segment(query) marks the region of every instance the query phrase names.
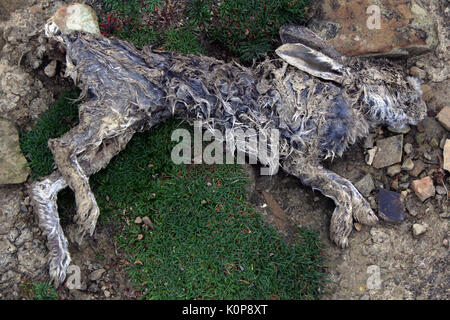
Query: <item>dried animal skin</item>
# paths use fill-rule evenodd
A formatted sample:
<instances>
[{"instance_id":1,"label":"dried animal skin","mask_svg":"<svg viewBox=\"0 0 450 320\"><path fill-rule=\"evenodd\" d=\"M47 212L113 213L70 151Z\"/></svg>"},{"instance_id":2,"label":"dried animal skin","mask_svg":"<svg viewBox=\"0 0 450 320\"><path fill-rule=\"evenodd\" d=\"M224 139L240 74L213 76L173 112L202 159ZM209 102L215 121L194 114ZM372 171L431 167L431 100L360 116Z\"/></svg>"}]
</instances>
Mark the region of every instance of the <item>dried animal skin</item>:
<instances>
[{"instance_id":1,"label":"dried animal skin","mask_svg":"<svg viewBox=\"0 0 450 320\"><path fill-rule=\"evenodd\" d=\"M203 56L184 55L156 50L149 47L139 50L127 42L79 31L61 34L56 24L46 26L47 34L64 44L67 49L67 75L72 77L82 90L79 125L61 137L48 141L58 169L46 179L33 183L31 192L40 223L47 237L52 256L50 263L50 274L56 285L64 281L66 268L70 262L66 239L60 226L56 208L56 196L61 189L69 186L75 193L77 214L74 220L78 226L74 239L80 243L87 232L92 235L100 211L90 188L88 177L107 165L113 156L122 150L135 132L146 130L174 115L184 118L189 121L202 120L206 129L214 130L239 129L270 133L270 129L279 129L280 163L284 170L335 201L336 205L331 221L330 238L341 247L346 247L354 220L371 225L378 220L365 199L349 181L322 167L319 162L326 157L341 156L347 147L368 134L370 125L388 124L397 127L418 122L425 115L425 106L421 99L421 93L414 79L404 79L403 69L385 60L364 60L341 58L339 61L305 45L318 42L314 48L323 49L325 42L316 36L309 39L299 39L294 46L286 44L277 51L283 59L268 59L253 69ZM311 36L311 32L298 27L289 26L289 42L295 42L295 27L303 31L298 33L300 37ZM336 55L336 50L321 50Z\"/></svg>"}]
</instances>

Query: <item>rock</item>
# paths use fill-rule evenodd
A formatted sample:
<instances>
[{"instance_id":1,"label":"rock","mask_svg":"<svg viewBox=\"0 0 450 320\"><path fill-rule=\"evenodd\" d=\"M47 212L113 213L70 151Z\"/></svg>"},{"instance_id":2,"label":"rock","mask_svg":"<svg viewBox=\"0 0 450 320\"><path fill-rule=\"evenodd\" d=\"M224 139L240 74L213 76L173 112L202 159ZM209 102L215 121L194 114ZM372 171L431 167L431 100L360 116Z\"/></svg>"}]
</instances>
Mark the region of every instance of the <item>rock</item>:
<instances>
[{"instance_id":1,"label":"rock","mask_svg":"<svg viewBox=\"0 0 450 320\"><path fill-rule=\"evenodd\" d=\"M36 277L40 272L45 274L48 270L48 262L46 257L47 253L45 247L45 245L36 239L26 242L18 251L18 271L22 274L31 277Z\"/></svg>"},{"instance_id":2,"label":"rock","mask_svg":"<svg viewBox=\"0 0 450 320\"><path fill-rule=\"evenodd\" d=\"M30 168L27 165L27 161L23 155L20 148L18 131L14 124L7 120L0 118L0 151L1 149L0 158L0 184L16 184L25 182L30 172Z\"/></svg>"},{"instance_id":3,"label":"rock","mask_svg":"<svg viewBox=\"0 0 450 320\"><path fill-rule=\"evenodd\" d=\"M407 171L411 171L414 167L414 163L411 158L407 158L403 163L401 167L401 169Z\"/></svg>"},{"instance_id":4,"label":"rock","mask_svg":"<svg viewBox=\"0 0 450 320\"><path fill-rule=\"evenodd\" d=\"M92 272L89 276L89 280L94 281L96 281L100 279L103 274L106 270L102 268L97 270L96 270Z\"/></svg>"},{"instance_id":5,"label":"rock","mask_svg":"<svg viewBox=\"0 0 450 320\"><path fill-rule=\"evenodd\" d=\"M443 167L443 168L449 172L450 172L450 139L447 139L444 146L443 157L444 162Z\"/></svg>"},{"instance_id":6,"label":"rock","mask_svg":"<svg viewBox=\"0 0 450 320\"><path fill-rule=\"evenodd\" d=\"M154 227L149 217L148 216L144 216L146 217L142 218L142 220L144 223L146 225L152 229L153 231L154 229Z\"/></svg>"},{"instance_id":7,"label":"rock","mask_svg":"<svg viewBox=\"0 0 450 320\"><path fill-rule=\"evenodd\" d=\"M435 193L435 189L432 178L428 176L424 178L419 180L414 180L411 185L412 188L417 196L422 202L431 197L434 197Z\"/></svg>"},{"instance_id":8,"label":"rock","mask_svg":"<svg viewBox=\"0 0 450 320\"><path fill-rule=\"evenodd\" d=\"M374 182L372 177L371 174L366 174L363 178L356 183L355 182L355 186L360 192L364 197L368 197L370 194L375 188Z\"/></svg>"},{"instance_id":9,"label":"rock","mask_svg":"<svg viewBox=\"0 0 450 320\"><path fill-rule=\"evenodd\" d=\"M424 101L428 103L431 99L433 94L433 91L430 85L426 84L423 84L421 87L423 94L422 98L423 98Z\"/></svg>"},{"instance_id":10,"label":"rock","mask_svg":"<svg viewBox=\"0 0 450 320\"><path fill-rule=\"evenodd\" d=\"M432 138L429 143L430 147L435 148L437 148L439 145L439 143L436 138Z\"/></svg>"},{"instance_id":11,"label":"rock","mask_svg":"<svg viewBox=\"0 0 450 320\"><path fill-rule=\"evenodd\" d=\"M378 169L386 167L400 162L402 159L403 135L398 135L383 139L377 141L377 151L374 158L372 163L373 167Z\"/></svg>"},{"instance_id":12,"label":"rock","mask_svg":"<svg viewBox=\"0 0 450 320\"><path fill-rule=\"evenodd\" d=\"M367 151L366 159L365 160L368 165L372 165L373 163L374 158L378 148L376 147L373 148Z\"/></svg>"},{"instance_id":13,"label":"rock","mask_svg":"<svg viewBox=\"0 0 450 320\"><path fill-rule=\"evenodd\" d=\"M392 177L393 177L399 173L401 172L401 166L398 164L391 166L387 168L387 174Z\"/></svg>"},{"instance_id":14,"label":"rock","mask_svg":"<svg viewBox=\"0 0 450 320\"><path fill-rule=\"evenodd\" d=\"M441 140L439 144L439 147L440 149L444 149L445 145L447 139L445 135Z\"/></svg>"},{"instance_id":15,"label":"rock","mask_svg":"<svg viewBox=\"0 0 450 320\"><path fill-rule=\"evenodd\" d=\"M426 137L425 133L421 132L420 132L416 134L415 139L416 143L420 146L424 144Z\"/></svg>"},{"instance_id":16,"label":"rock","mask_svg":"<svg viewBox=\"0 0 450 320\"><path fill-rule=\"evenodd\" d=\"M379 193L378 200L379 204L379 209L378 213L381 218L386 221L392 223L398 223L403 221L405 217L405 211L404 206L402 200L402 196L401 194L384 189L380 188Z\"/></svg>"},{"instance_id":17,"label":"rock","mask_svg":"<svg viewBox=\"0 0 450 320\"><path fill-rule=\"evenodd\" d=\"M110 291L106 290L104 290L104 294L106 298L109 298L111 295Z\"/></svg>"},{"instance_id":18,"label":"rock","mask_svg":"<svg viewBox=\"0 0 450 320\"><path fill-rule=\"evenodd\" d=\"M407 183L403 183L399 184L398 188L401 190L407 190L409 188L410 184L409 182L405 182Z\"/></svg>"},{"instance_id":19,"label":"rock","mask_svg":"<svg viewBox=\"0 0 450 320\"><path fill-rule=\"evenodd\" d=\"M28 6L29 6L29 0L13 0L15 1L7 0L0 0L0 21L5 20L9 18L10 13L18 9L24 8Z\"/></svg>"},{"instance_id":20,"label":"rock","mask_svg":"<svg viewBox=\"0 0 450 320\"><path fill-rule=\"evenodd\" d=\"M369 135L365 138L363 147L366 149L372 149L374 146L374 136L375 135L371 134Z\"/></svg>"},{"instance_id":21,"label":"rock","mask_svg":"<svg viewBox=\"0 0 450 320\"><path fill-rule=\"evenodd\" d=\"M100 35L100 31L98 23L98 19L96 13L90 6L82 4L76 3L71 5L60 8L49 20L54 22L59 28L62 33L67 34L73 31L82 31Z\"/></svg>"},{"instance_id":22,"label":"rock","mask_svg":"<svg viewBox=\"0 0 450 320\"><path fill-rule=\"evenodd\" d=\"M448 248L449 247L449 243L448 239L444 239L442 244L443 244L444 247Z\"/></svg>"},{"instance_id":23,"label":"rock","mask_svg":"<svg viewBox=\"0 0 450 320\"><path fill-rule=\"evenodd\" d=\"M412 144L408 143L407 142L404 146L404 151L406 155L410 155L413 151L414 150Z\"/></svg>"},{"instance_id":24,"label":"rock","mask_svg":"<svg viewBox=\"0 0 450 320\"><path fill-rule=\"evenodd\" d=\"M436 186L436 193L440 195L444 195L447 194L447 190L444 187L439 185L440 186Z\"/></svg>"},{"instance_id":25,"label":"rock","mask_svg":"<svg viewBox=\"0 0 450 320\"><path fill-rule=\"evenodd\" d=\"M417 237L418 236L426 232L427 230L427 225L417 224L413 224L412 228L413 232L413 235Z\"/></svg>"},{"instance_id":26,"label":"rock","mask_svg":"<svg viewBox=\"0 0 450 320\"><path fill-rule=\"evenodd\" d=\"M422 53L431 50L437 46L438 40L435 23L431 15L414 0L407 0L399 2L393 1L376 1L377 6L373 6L374 2L370 0L353 1L341 0L323 0L319 5L314 19L309 22L309 28L327 40L342 54L348 56L405 56ZM380 26L374 25L377 12L367 10L374 7L379 8Z\"/></svg>"},{"instance_id":27,"label":"rock","mask_svg":"<svg viewBox=\"0 0 450 320\"><path fill-rule=\"evenodd\" d=\"M388 126L388 130L391 132L399 134L408 134L411 129L408 125L404 125L404 126L399 128L395 128L390 126Z\"/></svg>"},{"instance_id":28,"label":"rock","mask_svg":"<svg viewBox=\"0 0 450 320\"><path fill-rule=\"evenodd\" d=\"M399 183L398 179L394 179L391 185L391 189L396 190L400 189L399 188Z\"/></svg>"},{"instance_id":29,"label":"rock","mask_svg":"<svg viewBox=\"0 0 450 320\"><path fill-rule=\"evenodd\" d=\"M89 286L88 291L92 293L97 293L99 290L98 286L94 283L93 283Z\"/></svg>"},{"instance_id":30,"label":"rock","mask_svg":"<svg viewBox=\"0 0 450 320\"><path fill-rule=\"evenodd\" d=\"M137 216L134 222L136 223L134 224L141 224L143 222L142 218L138 216L138 218Z\"/></svg>"},{"instance_id":31,"label":"rock","mask_svg":"<svg viewBox=\"0 0 450 320\"><path fill-rule=\"evenodd\" d=\"M355 230L360 231L361 231L362 227L363 226L359 223L355 222L354 225Z\"/></svg>"},{"instance_id":32,"label":"rock","mask_svg":"<svg viewBox=\"0 0 450 320\"><path fill-rule=\"evenodd\" d=\"M436 118L446 130L450 131L450 106L446 106L448 107L444 107L439 113Z\"/></svg>"},{"instance_id":33,"label":"rock","mask_svg":"<svg viewBox=\"0 0 450 320\"><path fill-rule=\"evenodd\" d=\"M410 175L414 177L418 177L420 174L426 167L425 163L424 163L420 160L416 160L418 161L414 161L414 167L409 173Z\"/></svg>"},{"instance_id":34,"label":"rock","mask_svg":"<svg viewBox=\"0 0 450 320\"><path fill-rule=\"evenodd\" d=\"M56 60L52 60L44 69L44 73L50 78L55 76L56 72L57 62Z\"/></svg>"},{"instance_id":35,"label":"rock","mask_svg":"<svg viewBox=\"0 0 450 320\"><path fill-rule=\"evenodd\" d=\"M428 142L434 138L440 138L447 133L446 132L446 131L434 117L425 117L425 118L421 123L423 126L423 133L425 134L425 138Z\"/></svg>"}]
</instances>

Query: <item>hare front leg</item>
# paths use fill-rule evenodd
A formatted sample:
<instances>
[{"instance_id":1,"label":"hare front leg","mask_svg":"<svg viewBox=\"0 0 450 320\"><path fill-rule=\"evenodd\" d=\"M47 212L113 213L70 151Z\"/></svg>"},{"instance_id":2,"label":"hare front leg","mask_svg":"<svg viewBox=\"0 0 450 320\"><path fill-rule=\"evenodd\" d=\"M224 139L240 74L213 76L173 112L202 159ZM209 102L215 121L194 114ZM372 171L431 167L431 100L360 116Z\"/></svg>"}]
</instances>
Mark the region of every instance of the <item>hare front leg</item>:
<instances>
[{"instance_id":1,"label":"hare front leg","mask_svg":"<svg viewBox=\"0 0 450 320\"><path fill-rule=\"evenodd\" d=\"M369 204L363 197L350 181L324 168L319 164L309 162L294 152L283 164L283 169L290 174L299 178L302 183L320 191L326 196L334 200L336 207L331 218L330 231L330 239L342 248L348 247L348 237L352 230L353 219L367 225L372 225L378 221L378 219L371 209Z\"/></svg>"},{"instance_id":2,"label":"hare front leg","mask_svg":"<svg viewBox=\"0 0 450 320\"><path fill-rule=\"evenodd\" d=\"M65 280L66 271L71 261L66 238L60 225L57 207L57 193L68 186L68 185L59 171L56 171L42 180L34 182L31 186L30 193L33 203L35 209L35 213L38 217L40 226L47 238L47 245L51 254L49 270L50 276L53 282L56 287ZM104 142L100 148L82 154L78 159L80 164L87 176L89 176L103 168L108 164L110 160L124 148L134 134L134 130L129 130L121 135ZM91 217L92 220L97 217Z\"/></svg>"},{"instance_id":3,"label":"hare front leg","mask_svg":"<svg viewBox=\"0 0 450 320\"><path fill-rule=\"evenodd\" d=\"M74 239L80 246L86 233L93 234L99 213L99 209L93 193L90 188L88 177L106 165L115 154L122 150L134 132L131 128L133 121L113 112L103 105L96 106L93 100L80 106L80 124L59 138L49 140L49 147L52 152L59 171L70 188L74 191L77 209L77 213L74 219L79 227ZM105 141L109 142L110 148L103 146Z\"/></svg>"}]
</instances>

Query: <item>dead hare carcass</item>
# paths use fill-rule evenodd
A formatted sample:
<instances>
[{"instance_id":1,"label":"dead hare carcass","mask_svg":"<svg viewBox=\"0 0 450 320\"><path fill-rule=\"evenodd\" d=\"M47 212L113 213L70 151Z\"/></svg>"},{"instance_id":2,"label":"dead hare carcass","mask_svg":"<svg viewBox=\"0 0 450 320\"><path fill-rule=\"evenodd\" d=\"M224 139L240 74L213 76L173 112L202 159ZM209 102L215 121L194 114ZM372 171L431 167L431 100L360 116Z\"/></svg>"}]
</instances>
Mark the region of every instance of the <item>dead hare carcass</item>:
<instances>
[{"instance_id":1,"label":"dead hare carcass","mask_svg":"<svg viewBox=\"0 0 450 320\"><path fill-rule=\"evenodd\" d=\"M128 42L102 36L92 24L87 24L89 28L75 27L78 12L70 6L60 9L46 24L46 35L66 46L67 72L81 89L84 101L79 108L80 123L63 136L48 141L58 169L43 180L34 182L31 187L33 203L51 252L50 275L56 286L64 281L70 261L66 238L60 225L56 202L58 192L68 186L75 192L77 212L74 220L78 228L69 236L80 244L86 233L93 234L100 211L90 187L88 177L106 166L113 157L123 150L135 132L146 130L174 115L190 120L202 119L206 127L222 130L236 128L262 130L279 129L280 167L288 173L299 178L302 183L320 191L335 202L336 206L331 219L330 237L339 247L346 248L354 220L370 225L378 221L369 204L350 181L324 168L320 163L324 158L339 156L359 138L367 136L371 126L388 125L395 127L418 123L425 115L426 111L418 81L405 75L403 68L384 59L360 59L343 57L325 41L306 28L299 26L284 26L280 32L283 45L275 51L281 59L269 59L253 68L246 68L235 63L228 63L209 57L165 52L148 47L138 50ZM92 10L82 5L83 10Z\"/></svg>"}]
</instances>

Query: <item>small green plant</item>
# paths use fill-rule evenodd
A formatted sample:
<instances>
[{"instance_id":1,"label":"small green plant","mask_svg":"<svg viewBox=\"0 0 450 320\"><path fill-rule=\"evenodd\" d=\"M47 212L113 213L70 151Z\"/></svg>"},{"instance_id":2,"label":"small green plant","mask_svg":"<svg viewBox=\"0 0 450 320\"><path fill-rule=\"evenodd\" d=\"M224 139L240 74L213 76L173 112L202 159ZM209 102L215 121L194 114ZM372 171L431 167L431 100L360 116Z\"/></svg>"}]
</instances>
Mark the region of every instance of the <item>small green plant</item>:
<instances>
[{"instance_id":1,"label":"small green plant","mask_svg":"<svg viewBox=\"0 0 450 320\"><path fill-rule=\"evenodd\" d=\"M237 55L243 60L248 62L255 58L259 58L263 57L265 53L273 49L273 47L278 41L278 33L281 26L287 24L300 24L304 22L305 12L305 8L308 4L310 0L224 0L218 7L214 8L213 17L207 31L209 38L213 41L224 44L230 51Z\"/></svg>"},{"instance_id":2,"label":"small green plant","mask_svg":"<svg viewBox=\"0 0 450 320\"><path fill-rule=\"evenodd\" d=\"M104 0L103 2L106 10L110 12L116 11L122 18L126 17L133 19L135 23L141 21L143 15L150 12L154 11L164 0Z\"/></svg>"},{"instance_id":3,"label":"small green plant","mask_svg":"<svg viewBox=\"0 0 450 320\"><path fill-rule=\"evenodd\" d=\"M198 39L198 35L192 30L188 28L182 28L178 29L170 28L166 33L163 48L169 51L173 51L182 53L187 54L193 54L204 53L203 49L200 45Z\"/></svg>"},{"instance_id":4,"label":"small green plant","mask_svg":"<svg viewBox=\"0 0 450 320\"><path fill-rule=\"evenodd\" d=\"M31 168L31 176L35 179L48 175L54 170L54 160L48 145L48 140L62 135L73 127L78 123L78 104L74 101L79 97L80 89L73 89L73 90L63 93L61 97L46 111L38 121L34 129L28 132L20 131L20 140L21 148Z\"/></svg>"},{"instance_id":5,"label":"small green plant","mask_svg":"<svg viewBox=\"0 0 450 320\"><path fill-rule=\"evenodd\" d=\"M21 283L21 288L22 296L27 300L58 300L59 298L57 291L47 282L35 282L25 281Z\"/></svg>"}]
</instances>

